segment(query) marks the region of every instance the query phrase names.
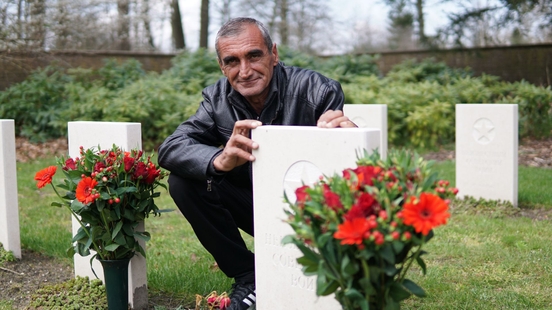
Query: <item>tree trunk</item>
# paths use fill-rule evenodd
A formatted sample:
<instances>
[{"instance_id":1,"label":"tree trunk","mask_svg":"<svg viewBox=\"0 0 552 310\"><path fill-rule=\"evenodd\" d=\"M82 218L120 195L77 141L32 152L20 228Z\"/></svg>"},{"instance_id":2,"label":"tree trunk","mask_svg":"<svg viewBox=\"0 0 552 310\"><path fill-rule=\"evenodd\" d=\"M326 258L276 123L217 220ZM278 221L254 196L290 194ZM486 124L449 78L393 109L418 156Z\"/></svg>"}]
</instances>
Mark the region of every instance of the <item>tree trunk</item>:
<instances>
[{"instance_id":1,"label":"tree trunk","mask_svg":"<svg viewBox=\"0 0 552 310\"><path fill-rule=\"evenodd\" d=\"M172 37L174 46L176 50L184 49L186 48L185 39L182 20L179 5L178 0L171 0L171 21Z\"/></svg>"},{"instance_id":2,"label":"tree trunk","mask_svg":"<svg viewBox=\"0 0 552 310\"><path fill-rule=\"evenodd\" d=\"M280 34L281 44L287 46L289 43L289 29L288 12L289 10L288 5L288 1L286 0L281 0L280 15Z\"/></svg>"},{"instance_id":3,"label":"tree trunk","mask_svg":"<svg viewBox=\"0 0 552 310\"><path fill-rule=\"evenodd\" d=\"M19 0L18 2L17 9L17 38L19 39L23 38L23 0Z\"/></svg>"},{"instance_id":4,"label":"tree trunk","mask_svg":"<svg viewBox=\"0 0 552 310\"><path fill-rule=\"evenodd\" d=\"M228 21L231 17L231 4L232 0L222 0L222 5L219 11L220 17L221 15L221 20L222 24L223 24Z\"/></svg>"},{"instance_id":5,"label":"tree trunk","mask_svg":"<svg viewBox=\"0 0 552 310\"><path fill-rule=\"evenodd\" d=\"M416 0L417 21L418 25L418 35L420 44L425 47L426 46L428 42L427 38L425 34L425 20L423 10L424 0Z\"/></svg>"},{"instance_id":6,"label":"tree trunk","mask_svg":"<svg viewBox=\"0 0 552 310\"><path fill-rule=\"evenodd\" d=\"M207 49L208 47L208 38L209 16L209 0L202 0L201 2L200 23L200 30L199 47Z\"/></svg>"},{"instance_id":7,"label":"tree trunk","mask_svg":"<svg viewBox=\"0 0 552 310\"><path fill-rule=\"evenodd\" d=\"M130 30L129 11L130 5L128 0L117 0L118 16L118 43L119 41L118 50L131 50L130 41Z\"/></svg>"},{"instance_id":8,"label":"tree trunk","mask_svg":"<svg viewBox=\"0 0 552 310\"><path fill-rule=\"evenodd\" d=\"M142 5L141 15L142 15L145 33L146 37L149 47L150 47L154 50L156 49L154 43L153 37L151 29L149 10L149 0L143 0Z\"/></svg>"},{"instance_id":9,"label":"tree trunk","mask_svg":"<svg viewBox=\"0 0 552 310\"><path fill-rule=\"evenodd\" d=\"M42 50L45 46L45 4L45 0L35 0L30 3L31 5L30 12L31 10L31 15L30 32L29 30L30 38L30 45L32 49L38 49Z\"/></svg>"}]
</instances>

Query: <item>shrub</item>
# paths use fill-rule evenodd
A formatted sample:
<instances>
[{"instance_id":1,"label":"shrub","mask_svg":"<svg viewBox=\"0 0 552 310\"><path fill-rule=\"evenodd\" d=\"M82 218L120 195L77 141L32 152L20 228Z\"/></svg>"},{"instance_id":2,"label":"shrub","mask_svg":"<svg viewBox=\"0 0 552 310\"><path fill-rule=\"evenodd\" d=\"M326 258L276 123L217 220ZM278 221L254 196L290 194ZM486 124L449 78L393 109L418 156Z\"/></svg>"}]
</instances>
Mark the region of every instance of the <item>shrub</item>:
<instances>
[{"instance_id":1,"label":"shrub","mask_svg":"<svg viewBox=\"0 0 552 310\"><path fill-rule=\"evenodd\" d=\"M432 58L428 58L419 62L415 59L409 59L395 66L387 73L387 77L398 82L402 82L413 83L425 81L434 81L442 85L450 84L459 79L472 76L472 72L470 68L458 69L449 68L445 63L436 61Z\"/></svg>"},{"instance_id":2,"label":"shrub","mask_svg":"<svg viewBox=\"0 0 552 310\"><path fill-rule=\"evenodd\" d=\"M222 77L215 53L202 49L193 52L184 51L172 60L172 67L161 74L145 73L138 61L132 60L119 64L116 60L105 60L105 66L97 70L76 68L65 71L58 67L52 66L33 72L28 79L0 93L0 118L15 119L17 135L27 137L34 141L41 141L66 135L68 121L80 120L142 122L144 147L155 147L181 123L194 113L202 99L201 94L202 89ZM552 90L524 82L506 83L495 76L485 75L474 77L470 69L454 69L432 59L420 61L408 60L394 67L385 77L381 77L376 65L377 58L365 55L355 56L340 56L323 59L295 51L285 47L279 47L279 58L287 64L319 71L341 82L345 95L345 102L357 104L386 104L388 108L388 135L390 144L397 145L431 148L454 140L454 105L461 103L510 103L519 105L520 127L520 137L549 137L552 133Z\"/></svg>"},{"instance_id":3,"label":"shrub","mask_svg":"<svg viewBox=\"0 0 552 310\"><path fill-rule=\"evenodd\" d=\"M26 137L35 142L40 142L50 138L62 136L64 133L59 131L59 129L51 124L59 120L61 111L66 108L64 99L65 85L72 81L71 77L65 74L61 68L54 66L49 66L43 69L38 69L32 73L27 79L20 83L14 85L0 93L0 118L10 119L14 119L16 135Z\"/></svg>"}]
</instances>

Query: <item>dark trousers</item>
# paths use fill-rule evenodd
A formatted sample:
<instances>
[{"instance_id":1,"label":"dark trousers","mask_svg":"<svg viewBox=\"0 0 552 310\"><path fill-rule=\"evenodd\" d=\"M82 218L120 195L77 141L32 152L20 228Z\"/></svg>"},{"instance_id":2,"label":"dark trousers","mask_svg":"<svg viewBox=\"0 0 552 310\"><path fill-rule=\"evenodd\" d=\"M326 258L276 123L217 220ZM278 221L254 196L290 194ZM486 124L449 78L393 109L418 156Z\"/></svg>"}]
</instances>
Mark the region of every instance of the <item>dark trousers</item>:
<instances>
[{"instance_id":1,"label":"dark trousers","mask_svg":"<svg viewBox=\"0 0 552 310\"><path fill-rule=\"evenodd\" d=\"M228 276L239 282L254 282L254 254L248 250L238 228L253 236L253 200L251 183L237 185L229 180L223 180L219 182L211 182L209 187L207 181L188 179L171 174L168 179L170 195L182 213L191 225L200 242L215 259L220 269Z\"/></svg>"}]
</instances>

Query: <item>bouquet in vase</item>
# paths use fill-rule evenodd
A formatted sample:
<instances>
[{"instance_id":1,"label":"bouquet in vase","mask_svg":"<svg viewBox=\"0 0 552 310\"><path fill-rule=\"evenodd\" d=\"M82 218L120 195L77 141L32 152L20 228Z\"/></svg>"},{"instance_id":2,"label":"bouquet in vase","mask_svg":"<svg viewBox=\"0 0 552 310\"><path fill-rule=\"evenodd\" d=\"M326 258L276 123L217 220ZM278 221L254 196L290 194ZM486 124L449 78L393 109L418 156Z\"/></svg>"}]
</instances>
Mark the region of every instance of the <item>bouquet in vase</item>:
<instances>
[{"instance_id":1,"label":"bouquet in vase","mask_svg":"<svg viewBox=\"0 0 552 310\"><path fill-rule=\"evenodd\" d=\"M68 249L68 255L73 256L76 252L82 256L90 255L90 249L96 252L94 257L104 260L114 260L131 258L137 251L145 257L145 252L138 240L148 241L151 235L147 232L137 230L138 224L151 215L158 216L161 212L153 199L161 196L156 187L167 187L160 181L168 174L151 161L151 156L147 156L140 150L125 151L114 145L111 149L103 150L99 148L80 149L80 156L76 158L57 158L57 166L50 166L36 173L35 177L38 189L50 184L61 202L52 202L53 206L66 207L80 224L78 231L72 238L73 246ZM61 184L54 186L52 180L59 166L65 178Z\"/></svg>"},{"instance_id":2,"label":"bouquet in vase","mask_svg":"<svg viewBox=\"0 0 552 310\"><path fill-rule=\"evenodd\" d=\"M421 287L407 278L407 273L415 262L425 275L426 269L423 246L433 237L433 228L447 223L449 217L448 204L458 191L445 180L439 180L436 173L432 173L431 164L409 151L390 151L386 159L380 159L379 153L367 154L357 160L357 167L343 170L341 175L323 176L315 185L296 188L296 201L284 197L290 208L287 221L295 233L284 238L284 243L295 244L304 255L296 260L303 266L303 274L317 276L316 295L323 296L333 293L344 309L399 309L401 301L413 295L423 297L427 294Z\"/></svg>"}]
</instances>

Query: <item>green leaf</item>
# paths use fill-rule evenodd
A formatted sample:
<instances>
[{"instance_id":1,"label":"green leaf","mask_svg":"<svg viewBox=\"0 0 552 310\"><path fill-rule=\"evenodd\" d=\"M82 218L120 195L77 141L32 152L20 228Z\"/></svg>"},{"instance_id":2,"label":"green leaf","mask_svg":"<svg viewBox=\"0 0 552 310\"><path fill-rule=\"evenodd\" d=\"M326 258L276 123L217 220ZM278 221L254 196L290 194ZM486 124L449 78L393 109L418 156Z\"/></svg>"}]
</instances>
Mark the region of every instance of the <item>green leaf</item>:
<instances>
[{"instance_id":1,"label":"green leaf","mask_svg":"<svg viewBox=\"0 0 552 310\"><path fill-rule=\"evenodd\" d=\"M121 245L114 243L111 244L105 247L105 250L108 251L112 252L116 250Z\"/></svg>"},{"instance_id":2,"label":"green leaf","mask_svg":"<svg viewBox=\"0 0 552 310\"><path fill-rule=\"evenodd\" d=\"M397 302L399 302L411 296L411 293L406 290L400 283L394 282L391 286L389 290L389 294L392 299Z\"/></svg>"},{"instance_id":3,"label":"green leaf","mask_svg":"<svg viewBox=\"0 0 552 310\"><path fill-rule=\"evenodd\" d=\"M86 231L84 230L85 228L80 227L77 232L78 233L74 235L72 239L72 242L76 242L82 239L87 238L88 238L88 235Z\"/></svg>"},{"instance_id":4,"label":"green leaf","mask_svg":"<svg viewBox=\"0 0 552 310\"><path fill-rule=\"evenodd\" d=\"M306 266L302 268L302 273L303 271L304 275L309 276L316 275L318 271L318 266L317 264L315 265Z\"/></svg>"},{"instance_id":5,"label":"green leaf","mask_svg":"<svg viewBox=\"0 0 552 310\"><path fill-rule=\"evenodd\" d=\"M80 213L85 206L79 201L75 199L71 203L71 210L75 212L76 214L80 214Z\"/></svg>"},{"instance_id":6,"label":"green leaf","mask_svg":"<svg viewBox=\"0 0 552 310\"><path fill-rule=\"evenodd\" d=\"M307 257L308 256L304 256L297 258L297 262L302 265L305 266L318 266L318 260L312 260Z\"/></svg>"},{"instance_id":7,"label":"green leaf","mask_svg":"<svg viewBox=\"0 0 552 310\"><path fill-rule=\"evenodd\" d=\"M116 189L117 196L121 197L122 196L126 193L128 193L137 192L137 188L133 186L129 187L120 187Z\"/></svg>"},{"instance_id":8,"label":"green leaf","mask_svg":"<svg viewBox=\"0 0 552 310\"><path fill-rule=\"evenodd\" d=\"M369 278L363 278L359 280L359 284L360 284L364 292L368 295L372 295L376 294L376 291L371 282Z\"/></svg>"},{"instance_id":9,"label":"green leaf","mask_svg":"<svg viewBox=\"0 0 552 310\"><path fill-rule=\"evenodd\" d=\"M416 257L416 261L417 263L420 267L421 268L424 275L426 274L427 267L422 257L420 256L422 255L420 255Z\"/></svg>"},{"instance_id":10,"label":"green leaf","mask_svg":"<svg viewBox=\"0 0 552 310\"><path fill-rule=\"evenodd\" d=\"M391 264L395 264L395 255L392 248L390 244L385 244L381 249L380 254L384 260Z\"/></svg>"},{"instance_id":11,"label":"green leaf","mask_svg":"<svg viewBox=\"0 0 552 310\"><path fill-rule=\"evenodd\" d=\"M400 303L396 301L391 298L386 298L386 304L384 308L384 310L400 310Z\"/></svg>"},{"instance_id":12,"label":"green leaf","mask_svg":"<svg viewBox=\"0 0 552 310\"><path fill-rule=\"evenodd\" d=\"M307 259L314 261L320 261L320 255L317 254L309 248L303 244L301 243L296 243L296 245L299 249L304 255Z\"/></svg>"},{"instance_id":13,"label":"green leaf","mask_svg":"<svg viewBox=\"0 0 552 310\"><path fill-rule=\"evenodd\" d=\"M419 286L414 282L408 279L404 279L404 280L402 283L403 286L413 294L418 297L425 297L427 296L425 291Z\"/></svg>"},{"instance_id":14,"label":"green leaf","mask_svg":"<svg viewBox=\"0 0 552 310\"><path fill-rule=\"evenodd\" d=\"M137 239L140 239L146 241L146 242L150 240L151 238L150 234L146 232L135 232L134 235Z\"/></svg>"},{"instance_id":15,"label":"green leaf","mask_svg":"<svg viewBox=\"0 0 552 310\"><path fill-rule=\"evenodd\" d=\"M62 203L57 202L53 202L52 201L51 206L60 207L64 206L63 205Z\"/></svg>"},{"instance_id":16,"label":"green leaf","mask_svg":"<svg viewBox=\"0 0 552 310\"><path fill-rule=\"evenodd\" d=\"M316 294L319 296L326 296L331 294L335 292L339 286L338 282L334 280L327 280L327 278L318 276L317 279L317 285Z\"/></svg>"},{"instance_id":17,"label":"green leaf","mask_svg":"<svg viewBox=\"0 0 552 310\"><path fill-rule=\"evenodd\" d=\"M116 243L120 245L126 245L126 241L124 236L123 234L119 234L112 240Z\"/></svg>"},{"instance_id":18,"label":"green leaf","mask_svg":"<svg viewBox=\"0 0 552 310\"><path fill-rule=\"evenodd\" d=\"M349 256L345 254L342 260L341 265L341 269L343 274L348 276L352 276L356 274L358 272L359 268L358 264L355 260L351 260Z\"/></svg>"},{"instance_id":19,"label":"green leaf","mask_svg":"<svg viewBox=\"0 0 552 310\"><path fill-rule=\"evenodd\" d=\"M114 240L119 232L123 226L123 221L118 221L114 229L113 228L112 237L111 235L112 240Z\"/></svg>"}]
</instances>

